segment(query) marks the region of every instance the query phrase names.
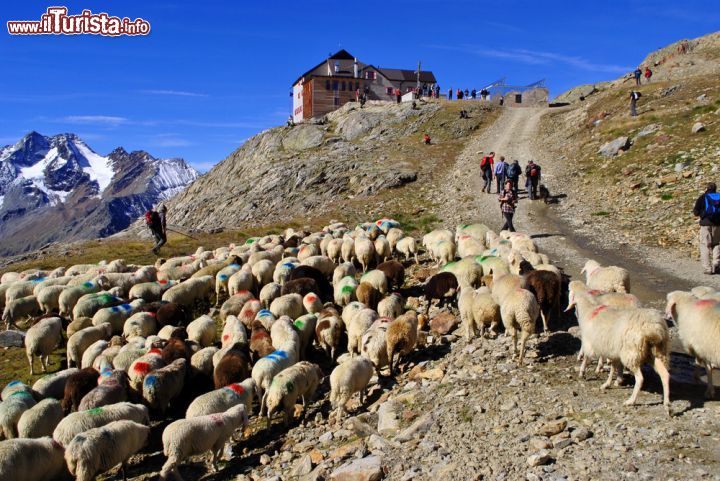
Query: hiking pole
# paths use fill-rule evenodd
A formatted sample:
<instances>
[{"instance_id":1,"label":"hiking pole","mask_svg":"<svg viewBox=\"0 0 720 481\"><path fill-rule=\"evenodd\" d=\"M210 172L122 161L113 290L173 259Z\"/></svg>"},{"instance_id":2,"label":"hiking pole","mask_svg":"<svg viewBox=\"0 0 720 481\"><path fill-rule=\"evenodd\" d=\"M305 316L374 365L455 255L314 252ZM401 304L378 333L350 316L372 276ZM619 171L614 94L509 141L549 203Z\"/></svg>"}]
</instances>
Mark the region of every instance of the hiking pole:
<instances>
[{"instance_id":1,"label":"hiking pole","mask_svg":"<svg viewBox=\"0 0 720 481\"><path fill-rule=\"evenodd\" d=\"M197 241L198 240L200 240L190 235L174 229L167 227L166 226L166 230L172 232L182 235Z\"/></svg>"}]
</instances>

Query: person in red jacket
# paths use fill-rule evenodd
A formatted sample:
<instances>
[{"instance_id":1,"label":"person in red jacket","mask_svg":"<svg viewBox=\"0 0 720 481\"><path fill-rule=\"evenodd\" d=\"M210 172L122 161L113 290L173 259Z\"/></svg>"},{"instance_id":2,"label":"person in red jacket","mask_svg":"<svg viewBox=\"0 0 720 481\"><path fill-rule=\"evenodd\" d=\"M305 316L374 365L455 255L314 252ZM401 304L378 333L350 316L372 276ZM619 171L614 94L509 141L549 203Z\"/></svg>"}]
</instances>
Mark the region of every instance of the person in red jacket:
<instances>
[{"instance_id":1,"label":"person in red jacket","mask_svg":"<svg viewBox=\"0 0 720 481\"><path fill-rule=\"evenodd\" d=\"M423 142L428 145L431 144L431 139L430 137L426 132L423 137Z\"/></svg>"},{"instance_id":2,"label":"person in red jacket","mask_svg":"<svg viewBox=\"0 0 720 481\"><path fill-rule=\"evenodd\" d=\"M646 78L646 83L649 83L652 76L652 71L648 68L650 67L646 67L644 72L645 80Z\"/></svg>"},{"instance_id":3,"label":"person in red jacket","mask_svg":"<svg viewBox=\"0 0 720 481\"><path fill-rule=\"evenodd\" d=\"M482 175L484 181L483 192L491 193L491 188L493 176L494 152L490 152L487 156L485 156L481 159L480 166L481 171Z\"/></svg>"}]
</instances>

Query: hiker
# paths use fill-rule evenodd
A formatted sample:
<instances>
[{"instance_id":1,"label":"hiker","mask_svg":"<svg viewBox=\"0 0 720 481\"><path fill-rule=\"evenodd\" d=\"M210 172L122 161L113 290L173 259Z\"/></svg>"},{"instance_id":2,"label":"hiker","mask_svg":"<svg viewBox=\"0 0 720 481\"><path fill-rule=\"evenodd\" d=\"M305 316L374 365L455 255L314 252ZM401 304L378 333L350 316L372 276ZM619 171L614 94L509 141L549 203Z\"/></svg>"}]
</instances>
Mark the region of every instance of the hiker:
<instances>
[{"instance_id":1,"label":"hiker","mask_svg":"<svg viewBox=\"0 0 720 481\"><path fill-rule=\"evenodd\" d=\"M634 117L635 116L637 116L637 102L642 95L640 92L635 91L631 91L630 94L630 115Z\"/></svg>"},{"instance_id":2,"label":"hiker","mask_svg":"<svg viewBox=\"0 0 720 481\"><path fill-rule=\"evenodd\" d=\"M145 213L146 224L151 231L156 241L156 243L152 250L155 255L158 255L160 247L164 245L167 240L166 227L166 215L167 209L164 204L161 204L156 210L152 208Z\"/></svg>"},{"instance_id":3,"label":"hiker","mask_svg":"<svg viewBox=\"0 0 720 481\"><path fill-rule=\"evenodd\" d=\"M476 99L477 93L476 89L472 89L471 93L471 97L474 101Z\"/></svg>"},{"instance_id":4,"label":"hiker","mask_svg":"<svg viewBox=\"0 0 720 481\"><path fill-rule=\"evenodd\" d=\"M292 127L295 126L294 120L292 115L291 114L288 118L287 122L286 122L288 127Z\"/></svg>"},{"instance_id":5,"label":"hiker","mask_svg":"<svg viewBox=\"0 0 720 481\"><path fill-rule=\"evenodd\" d=\"M462 100L463 98L463 91L461 89L457 89L457 100Z\"/></svg>"},{"instance_id":6,"label":"hiker","mask_svg":"<svg viewBox=\"0 0 720 481\"><path fill-rule=\"evenodd\" d=\"M521 168L517 159L512 162L514 163L508 165L506 170L507 180L512 181L513 190L516 197L518 196L518 190L519 178L522 172Z\"/></svg>"},{"instance_id":7,"label":"hiker","mask_svg":"<svg viewBox=\"0 0 720 481\"><path fill-rule=\"evenodd\" d=\"M649 67L646 67L645 70L644 74L646 81L646 83L649 83L652 76L652 72Z\"/></svg>"},{"instance_id":8,"label":"hiker","mask_svg":"<svg viewBox=\"0 0 720 481\"><path fill-rule=\"evenodd\" d=\"M423 140L424 144L428 145L431 144L431 139L430 137L426 132L423 137Z\"/></svg>"},{"instance_id":9,"label":"hiker","mask_svg":"<svg viewBox=\"0 0 720 481\"><path fill-rule=\"evenodd\" d=\"M720 274L720 195L717 191L717 185L713 182L709 182L706 187L705 193L699 196L696 201L693 210L693 214L699 218L700 231L699 238L699 243L701 262L704 273L708 275Z\"/></svg>"},{"instance_id":10,"label":"hiker","mask_svg":"<svg viewBox=\"0 0 720 481\"><path fill-rule=\"evenodd\" d=\"M467 88L464 91L464 97L466 100L469 96L469 92Z\"/></svg>"},{"instance_id":11,"label":"hiker","mask_svg":"<svg viewBox=\"0 0 720 481\"><path fill-rule=\"evenodd\" d=\"M448 100L452 100L453 96L453 90L451 87L448 91Z\"/></svg>"},{"instance_id":12,"label":"hiker","mask_svg":"<svg viewBox=\"0 0 720 481\"><path fill-rule=\"evenodd\" d=\"M402 94L400 89L395 89L396 101L398 104L402 102L401 101Z\"/></svg>"},{"instance_id":13,"label":"hiker","mask_svg":"<svg viewBox=\"0 0 720 481\"><path fill-rule=\"evenodd\" d=\"M525 173L526 177L526 181L525 185L528 192L529 199L532 200L536 199L538 195L537 191L541 176L541 167L532 160L531 159L526 167Z\"/></svg>"},{"instance_id":14,"label":"hiker","mask_svg":"<svg viewBox=\"0 0 720 481\"><path fill-rule=\"evenodd\" d=\"M469 117L467 111L465 109L461 109L463 110L460 110L460 118L463 119L468 119Z\"/></svg>"},{"instance_id":15,"label":"hiker","mask_svg":"<svg viewBox=\"0 0 720 481\"><path fill-rule=\"evenodd\" d=\"M637 67L635 71L633 73L636 83L637 86L641 85L641 81L642 71L640 68L641 67Z\"/></svg>"},{"instance_id":16,"label":"hiker","mask_svg":"<svg viewBox=\"0 0 720 481\"><path fill-rule=\"evenodd\" d=\"M363 108L367 100L367 93L365 92L364 91L360 98L360 107Z\"/></svg>"},{"instance_id":17,"label":"hiker","mask_svg":"<svg viewBox=\"0 0 720 481\"><path fill-rule=\"evenodd\" d=\"M489 93L487 89L483 88L480 92L481 97L483 101L487 100Z\"/></svg>"},{"instance_id":18,"label":"hiker","mask_svg":"<svg viewBox=\"0 0 720 481\"><path fill-rule=\"evenodd\" d=\"M508 180L505 183L505 187L499 197L502 214L505 221L501 229L502 230L507 230L511 232L516 232L512 222L517 202L517 197L514 191L512 182Z\"/></svg>"},{"instance_id":19,"label":"hiker","mask_svg":"<svg viewBox=\"0 0 720 481\"><path fill-rule=\"evenodd\" d=\"M508 165L505 161L505 157L501 156L499 161L495 164L494 172L496 181L497 193L500 194L507 177L507 171Z\"/></svg>"},{"instance_id":20,"label":"hiker","mask_svg":"<svg viewBox=\"0 0 720 481\"><path fill-rule=\"evenodd\" d=\"M435 96L438 100L440 97L440 93L441 89L438 83L437 85L436 83L435 88Z\"/></svg>"},{"instance_id":21,"label":"hiker","mask_svg":"<svg viewBox=\"0 0 720 481\"><path fill-rule=\"evenodd\" d=\"M495 153L490 151L489 155L482 157L480 164L481 173L484 181L483 192L491 193L491 189L493 174L493 169L494 159Z\"/></svg>"}]
</instances>

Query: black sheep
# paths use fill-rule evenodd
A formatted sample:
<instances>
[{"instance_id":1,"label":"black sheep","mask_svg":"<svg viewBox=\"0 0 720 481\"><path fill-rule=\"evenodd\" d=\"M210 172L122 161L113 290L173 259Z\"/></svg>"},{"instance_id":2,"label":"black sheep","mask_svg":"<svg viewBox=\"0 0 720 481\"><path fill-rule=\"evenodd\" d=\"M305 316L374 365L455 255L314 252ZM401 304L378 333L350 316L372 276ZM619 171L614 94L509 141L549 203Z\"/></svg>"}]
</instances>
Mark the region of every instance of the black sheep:
<instances>
[{"instance_id":1,"label":"black sheep","mask_svg":"<svg viewBox=\"0 0 720 481\"><path fill-rule=\"evenodd\" d=\"M65 386L64 397L61 403L64 413L67 414L78 409L81 399L94 388L98 386L99 373L92 366L81 370L69 376Z\"/></svg>"},{"instance_id":2,"label":"black sheep","mask_svg":"<svg viewBox=\"0 0 720 481\"><path fill-rule=\"evenodd\" d=\"M309 293L313 293L319 295L319 287L316 281L311 278L298 278L286 282L283 286L281 291L281 295L296 293L303 297Z\"/></svg>"},{"instance_id":3,"label":"black sheep","mask_svg":"<svg viewBox=\"0 0 720 481\"><path fill-rule=\"evenodd\" d=\"M455 298L458 290L458 281L454 274L450 272L441 272L431 277L424 286L424 292L427 302L426 315L429 311L430 305L434 299L439 299L439 307L443 306L446 298Z\"/></svg>"},{"instance_id":4,"label":"black sheep","mask_svg":"<svg viewBox=\"0 0 720 481\"><path fill-rule=\"evenodd\" d=\"M315 280L319 292L315 292L315 294L319 295L323 302L328 302L333 300L333 290L331 285L326 276L322 272L315 268L310 266L301 265L290 271L289 281L302 278L309 278Z\"/></svg>"}]
</instances>

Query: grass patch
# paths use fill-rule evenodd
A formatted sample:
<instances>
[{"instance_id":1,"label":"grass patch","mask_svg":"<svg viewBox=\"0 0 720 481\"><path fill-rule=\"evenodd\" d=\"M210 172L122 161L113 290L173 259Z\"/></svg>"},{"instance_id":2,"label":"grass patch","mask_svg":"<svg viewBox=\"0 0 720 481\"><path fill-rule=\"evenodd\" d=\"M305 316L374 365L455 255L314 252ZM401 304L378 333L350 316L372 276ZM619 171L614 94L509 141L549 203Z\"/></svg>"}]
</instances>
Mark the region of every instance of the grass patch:
<instances>
[{"instance_id":1,"label":"grass patch","mask_svg":"<svg viewBox=\"0 0 720 481\"><path fill-rule=\"evenodd\" d=\"M593 216L608 216L610 213L607 211L597 211L590 214Z\"/></svg>"},{"instance_id":2,"label":"grass patch","mask_svg":"<svg viewBox=\"0 0 720 481\"><path fill-rule=\"evenodd\" d=\"M408 213L403 213L399 212L389 216L399 222L400 222L401 228L406 232L422 232L427 233L431 231L436 224L440 222L440 219L433 213L426 214L418 216Z\"/></svg>"},{"instance_id":3,"label":"grass patch","mask_svg":"<svg viewBox=\"0 0 720 481\"><path fill-rule=\"evenodd\" d=\"M663 201L667 201L672 199L673 197L671 193L663 193L660 197Z\"/></svg>"}]
</instances>

